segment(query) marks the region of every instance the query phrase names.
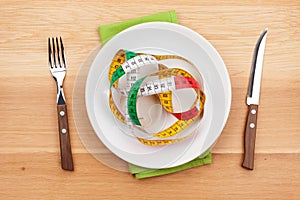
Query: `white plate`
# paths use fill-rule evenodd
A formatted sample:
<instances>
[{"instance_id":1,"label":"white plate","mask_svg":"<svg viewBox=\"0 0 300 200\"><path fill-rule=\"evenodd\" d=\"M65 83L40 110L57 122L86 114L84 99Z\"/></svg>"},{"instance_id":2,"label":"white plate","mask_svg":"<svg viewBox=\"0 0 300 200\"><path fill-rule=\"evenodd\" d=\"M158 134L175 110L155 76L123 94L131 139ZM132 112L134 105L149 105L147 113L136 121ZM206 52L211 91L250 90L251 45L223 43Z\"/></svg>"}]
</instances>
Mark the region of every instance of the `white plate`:
<instances>
[{"instance_id":1,"label":"white plate","mask_svg":"<svg viewBox=\"0 0 300 200\"><path fill-rule=\"evenodd\" d=\"M231 86L229 76L225 65L221 57L211 44L199 34L183 26L175 24L163 22L151 22L134 26L123 31L111 39L99 52L90 68L86 84L86 88L85 97L88 116L92 126L99 138L109 150L122 159L133 164L149 168L166 168L180 165L189 161L204 153L212 147L223 130L229 114L231 102ZM108 69L112 58L119 49L123 49L154 54L175 54L186 58L197 66L204 79L206 97L205 112L198 133L188 139L178 143L161 147L152 147L144 145L134 138L122 132L118 127L118 123L112 115L108 105L109 83L107 79Z\"/></svg>"}]
</instances>

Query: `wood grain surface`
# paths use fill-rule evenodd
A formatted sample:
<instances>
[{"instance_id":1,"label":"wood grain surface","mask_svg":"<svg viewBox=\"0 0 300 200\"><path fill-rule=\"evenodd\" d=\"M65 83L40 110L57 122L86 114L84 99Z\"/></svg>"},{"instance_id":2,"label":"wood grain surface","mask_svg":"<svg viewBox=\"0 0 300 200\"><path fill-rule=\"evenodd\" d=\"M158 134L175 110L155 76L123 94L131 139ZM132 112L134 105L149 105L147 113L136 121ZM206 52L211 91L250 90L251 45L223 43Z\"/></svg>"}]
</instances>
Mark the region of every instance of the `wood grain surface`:
<instances>
[{"instance_id":1,"label":"wood grain surface","mask_svg":"<svg viewBox=\"0 0 300 200\"><path fill-rule=\"evenodd\" d=\"M114 0L58 1L0 0L0 184L0 199L188 199L300 199L300 103L299 99L300 87L300 2L283 0L261 1L250 0L240 1L165 0L153 1ZM231 79L232 89L232 106L227 124L213 150L213 164L168 175L142 180L137 180L129 174L117 171L102 164L86 151L77 133L72 110L72 97L75 78L82 64L92 50L100 43L97 26L108 24L168 10L176 10L180 24L187 26L204 36L218 50L226 65ZM56 87L48 69L47 52L47 37L63 36L68 66L68 71L64 87L69 113L69 124L75 171L71 172L62 170L60 166L59 141L57 132ZM247 111L245 102L254 46L261 31L268 26L269 30L265 54L259 113L257 121L255 167L252 172L241 167L243 152L244 128Z\"/></svg>"}]
</instances>

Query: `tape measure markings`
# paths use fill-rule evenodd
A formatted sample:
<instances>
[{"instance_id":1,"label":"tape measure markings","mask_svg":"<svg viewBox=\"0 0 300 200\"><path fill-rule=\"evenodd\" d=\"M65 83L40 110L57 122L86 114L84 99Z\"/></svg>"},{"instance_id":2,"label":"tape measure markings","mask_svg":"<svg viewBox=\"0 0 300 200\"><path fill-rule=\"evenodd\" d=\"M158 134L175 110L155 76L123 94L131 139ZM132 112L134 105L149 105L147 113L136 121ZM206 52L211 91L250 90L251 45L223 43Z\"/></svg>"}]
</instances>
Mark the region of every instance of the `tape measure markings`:
<instances>
[{"instance_id":1,"label":"tape measure markings","mask_svg":"<svg viewBox=\"0 0 300 200\"><path fill-rule=\"evenodd\" d=\"M113 73L110 85L111 87L114 83L114 82L120 78L125 74L135 69L146 65L151 63L152 64L157 64L157 60L152 56L148 55L142 55L134 57L133 57L128 60L127 60L116 69ZM147 62L148 60L150 62ZM144 62L145 60L146 62ZM126 55L127 57L127 54ZM136 58L137 57L139 58Z\"/></svg>"},{"instance_id":2,"label":"tape measure markings","mask_svg":"<svg viewBox=\"0 0 300 200\"><path fill-rule=\"evenodd\" d=\"M140 87L139 92L140 96L146 96L161 93L163 94L160 97L162 104L163 104L167 107L172 108L172 102L170 98L170 95L166 93L162 93L162 92L171 91L175 89L193 88L200 89L202 92L202 89L196 80L192 78L188 77L174 77L170 78L157 80L153 82L152 81L145 83L145 87ZM196 106L197 105L193 105L192 109L189 110L181 113L175 113L171 112L177 119L182 120L187 120L192 118L196 115L199 110ZM200 104L200 108L202 107Z\"/></svg>"},{"instance_id":3,"label":"tape measure markings","mask_svg":"<svg viewBox=\"0 0 300 200\"><path fill-rule=\"evenodd\" d=\"M134 83L130 90L130 91L128 95L128 101L127 99L128 104L127 105L128 109L128 113L133 124L134 123L136 125L141 125L141 124L138 118L137 113L136 106L137 96L137 92L136 92L139 88L142 83L146 77L143 77Z\"/></svg>"},{"instance_id":4,"label":"tape measure markings","mask_svg":"<svg viewBox=\"0 0 300 200\"><path fill-rule=\"evenodd\" d=\"M143 86L141 91L140 87L142 83L146 77L144 77L144 78L137 81L131 88L128 96L128 101L130 104L128 103L128 110L133 112L130 115L132 122L136 124L137 125L141 125L138 119L136 108L137 99L138 93L138 91L145 96L155 94L154 86L154 82L147 82L144 87ZM201 89L200 85L198 84L196 80L192 78L180 77L176 77L176 82L173 77L170 78L163 79L156 81L158 82L156 83L161 85L161 89L162 93L165 86L166 90L182 89L186 87L185 86L189 88L194 88ZM181 119L190 119L194 117L200 111L195 107L190 110L186 112L183 113L185 114L175 114L174 116ZM171 106L172 101L171 103L169 100L162 99L162 104L165 104ZM178 84L178 88L177 86L176 84Z\"/></svg>"},{"instance_id":5,"label":"tape measure markings","mask_svg":"<svg viewBox=\"0 0 300 200\"><path fill-rule=\"evenodd\" d=\"M127 95L127 105L125 113L125 118L117 107L114 102L112 95L110 90L109 102L112 112L115 116L118 119L122 122L131 125L137 125L138 130L141 124L137 115L136 103L139 96L144 96L158 94L159 98L164 109L172 114L178 119L174 124L160 132L152 134L153 137L166 138L176 135L195 121L198 117L203 115L203 112L205 97L200 85L189 73L184 70L176 68L169 69L165 66L159 63L158 60L167 59L178 59L183 60L191 64L189 61L179 56L173 55L165 55L161 56L153 55L145 55L128 51L120 50L115 56L110 66L108 77L110 81L110 87L115 89L123 95ZM172 90L183 89L184 88L192 88L197 92L197 97L191 109L187 111L179 113L173 113L172 98ZM152 76L158 75L159 79L145 83L143 87L140 87L144 81L148 76L138 79L138 68L149 64L158 64L159 67L158 72L152 74ZM155 140L157 139L150 140L138 137L136 138L144 144L155 146L169 144L181 141L187 137L182 138L166 140ZM126 73L127 88L123 89L118 88L118 80Z\"/></svg>"}]
</instances>

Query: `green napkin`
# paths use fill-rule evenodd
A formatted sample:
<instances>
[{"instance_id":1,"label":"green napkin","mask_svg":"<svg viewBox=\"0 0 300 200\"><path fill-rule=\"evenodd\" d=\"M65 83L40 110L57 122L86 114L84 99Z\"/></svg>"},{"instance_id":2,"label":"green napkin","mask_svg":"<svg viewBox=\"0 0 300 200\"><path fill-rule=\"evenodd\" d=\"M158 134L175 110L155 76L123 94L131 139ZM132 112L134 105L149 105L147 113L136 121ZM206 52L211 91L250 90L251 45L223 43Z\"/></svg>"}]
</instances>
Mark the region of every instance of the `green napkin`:
<instances>
[{"instance_id":1,"label":"green napkin","mask_svg":"<svg viewBox=\"0 0 300 200\"><path fill-rule=\"evenodd\" d=\"M175 11L170 11L168 12L164 12L138 18L129 20L122 22L100 26L99 27L98 29L100 34L100 38L103 46L109 39L110 39L115 35L127 28L132 26L135 25L146 22L153 22L158 21L169 22L178 24L177 16Z\"/></svg>"},{"instance_id":2,"label":"green napkin","mask_svg":"<svg viewBox=\"0 0 300 200\"><path fill-rule=\"evenodd\" d=\"M115 35L127 28L141 23L148 22L158 21L169 22L178 24L177 16L175 11L167 11L169 12L164 12L151 15L129 20L122 22L100 26L98 28L102 45L103 45L110 39ZM168 174L199 166L212 163L212 156L209 151L202 156L182 165L170 168L162 169L149 169L134 165L129 163L129 168L131 173L138 179L146 178Z\"/></svg>"},{"instance_id":3,"label":"green napkin","mask_svg":"<svg viewBox=\"0 0 300 200\"><path fill-rule=\"evenodd\" d=\"M207 164L210 164L212 161L212 154L209 152L203 156L197 158L191 161L186 163L179 166L169 168L161 169L150 169L141 167L131 164L129 164L129 168L131 173L138 179L146 178L163 175L172 173L176 172L181 171L195 167Z\"/></svg>"}]
</instances>

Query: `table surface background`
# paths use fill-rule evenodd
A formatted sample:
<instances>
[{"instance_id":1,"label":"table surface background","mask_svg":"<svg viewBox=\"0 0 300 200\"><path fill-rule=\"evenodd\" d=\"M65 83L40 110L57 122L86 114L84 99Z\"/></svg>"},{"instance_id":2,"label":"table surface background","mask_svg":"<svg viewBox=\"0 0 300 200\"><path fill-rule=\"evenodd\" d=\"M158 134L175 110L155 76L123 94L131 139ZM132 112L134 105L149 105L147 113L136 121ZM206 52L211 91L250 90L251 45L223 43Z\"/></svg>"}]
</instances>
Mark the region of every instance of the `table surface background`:
<instances>
[{"instance_id":1,"label":"table surface background","mask_svg":"<svg viewBox=\"0 0 300 200\"><path fill-rule=\"evenodd\" d=\"M21 0L15 1L1 0L0 5L0 180L0 199L154 199L186 199L300 199L300 123L300 102L298 98L300 91L300 22L300 2L279 0L269 1L203 1L199 0L149 1L116 0L88 1L35 1ZM89 54L99 43L98 26L121 21L168 10L176 10L180 24L189 27L204 36L220 53L228 69L232 85L232 106L227 124L213 151L213 164L192 169L169 175L142 180L137 180L130 175L106 167L86 151L79 138L72 113L72 97L74 82L81 65ZM72 149L74 154L75 172L61 171L60 161L55 99L56 86L48 71L47 52L47 38L53 36L63 36L68 64L68 73L65 83L66 98L68 102ZM243 148L243 132L247 109L245 101L254 46L259 35L265 27L269 28L264 65L257 130L255 165L255 171L248 171L241 167Z\"/></svg>"}]
</instances>

